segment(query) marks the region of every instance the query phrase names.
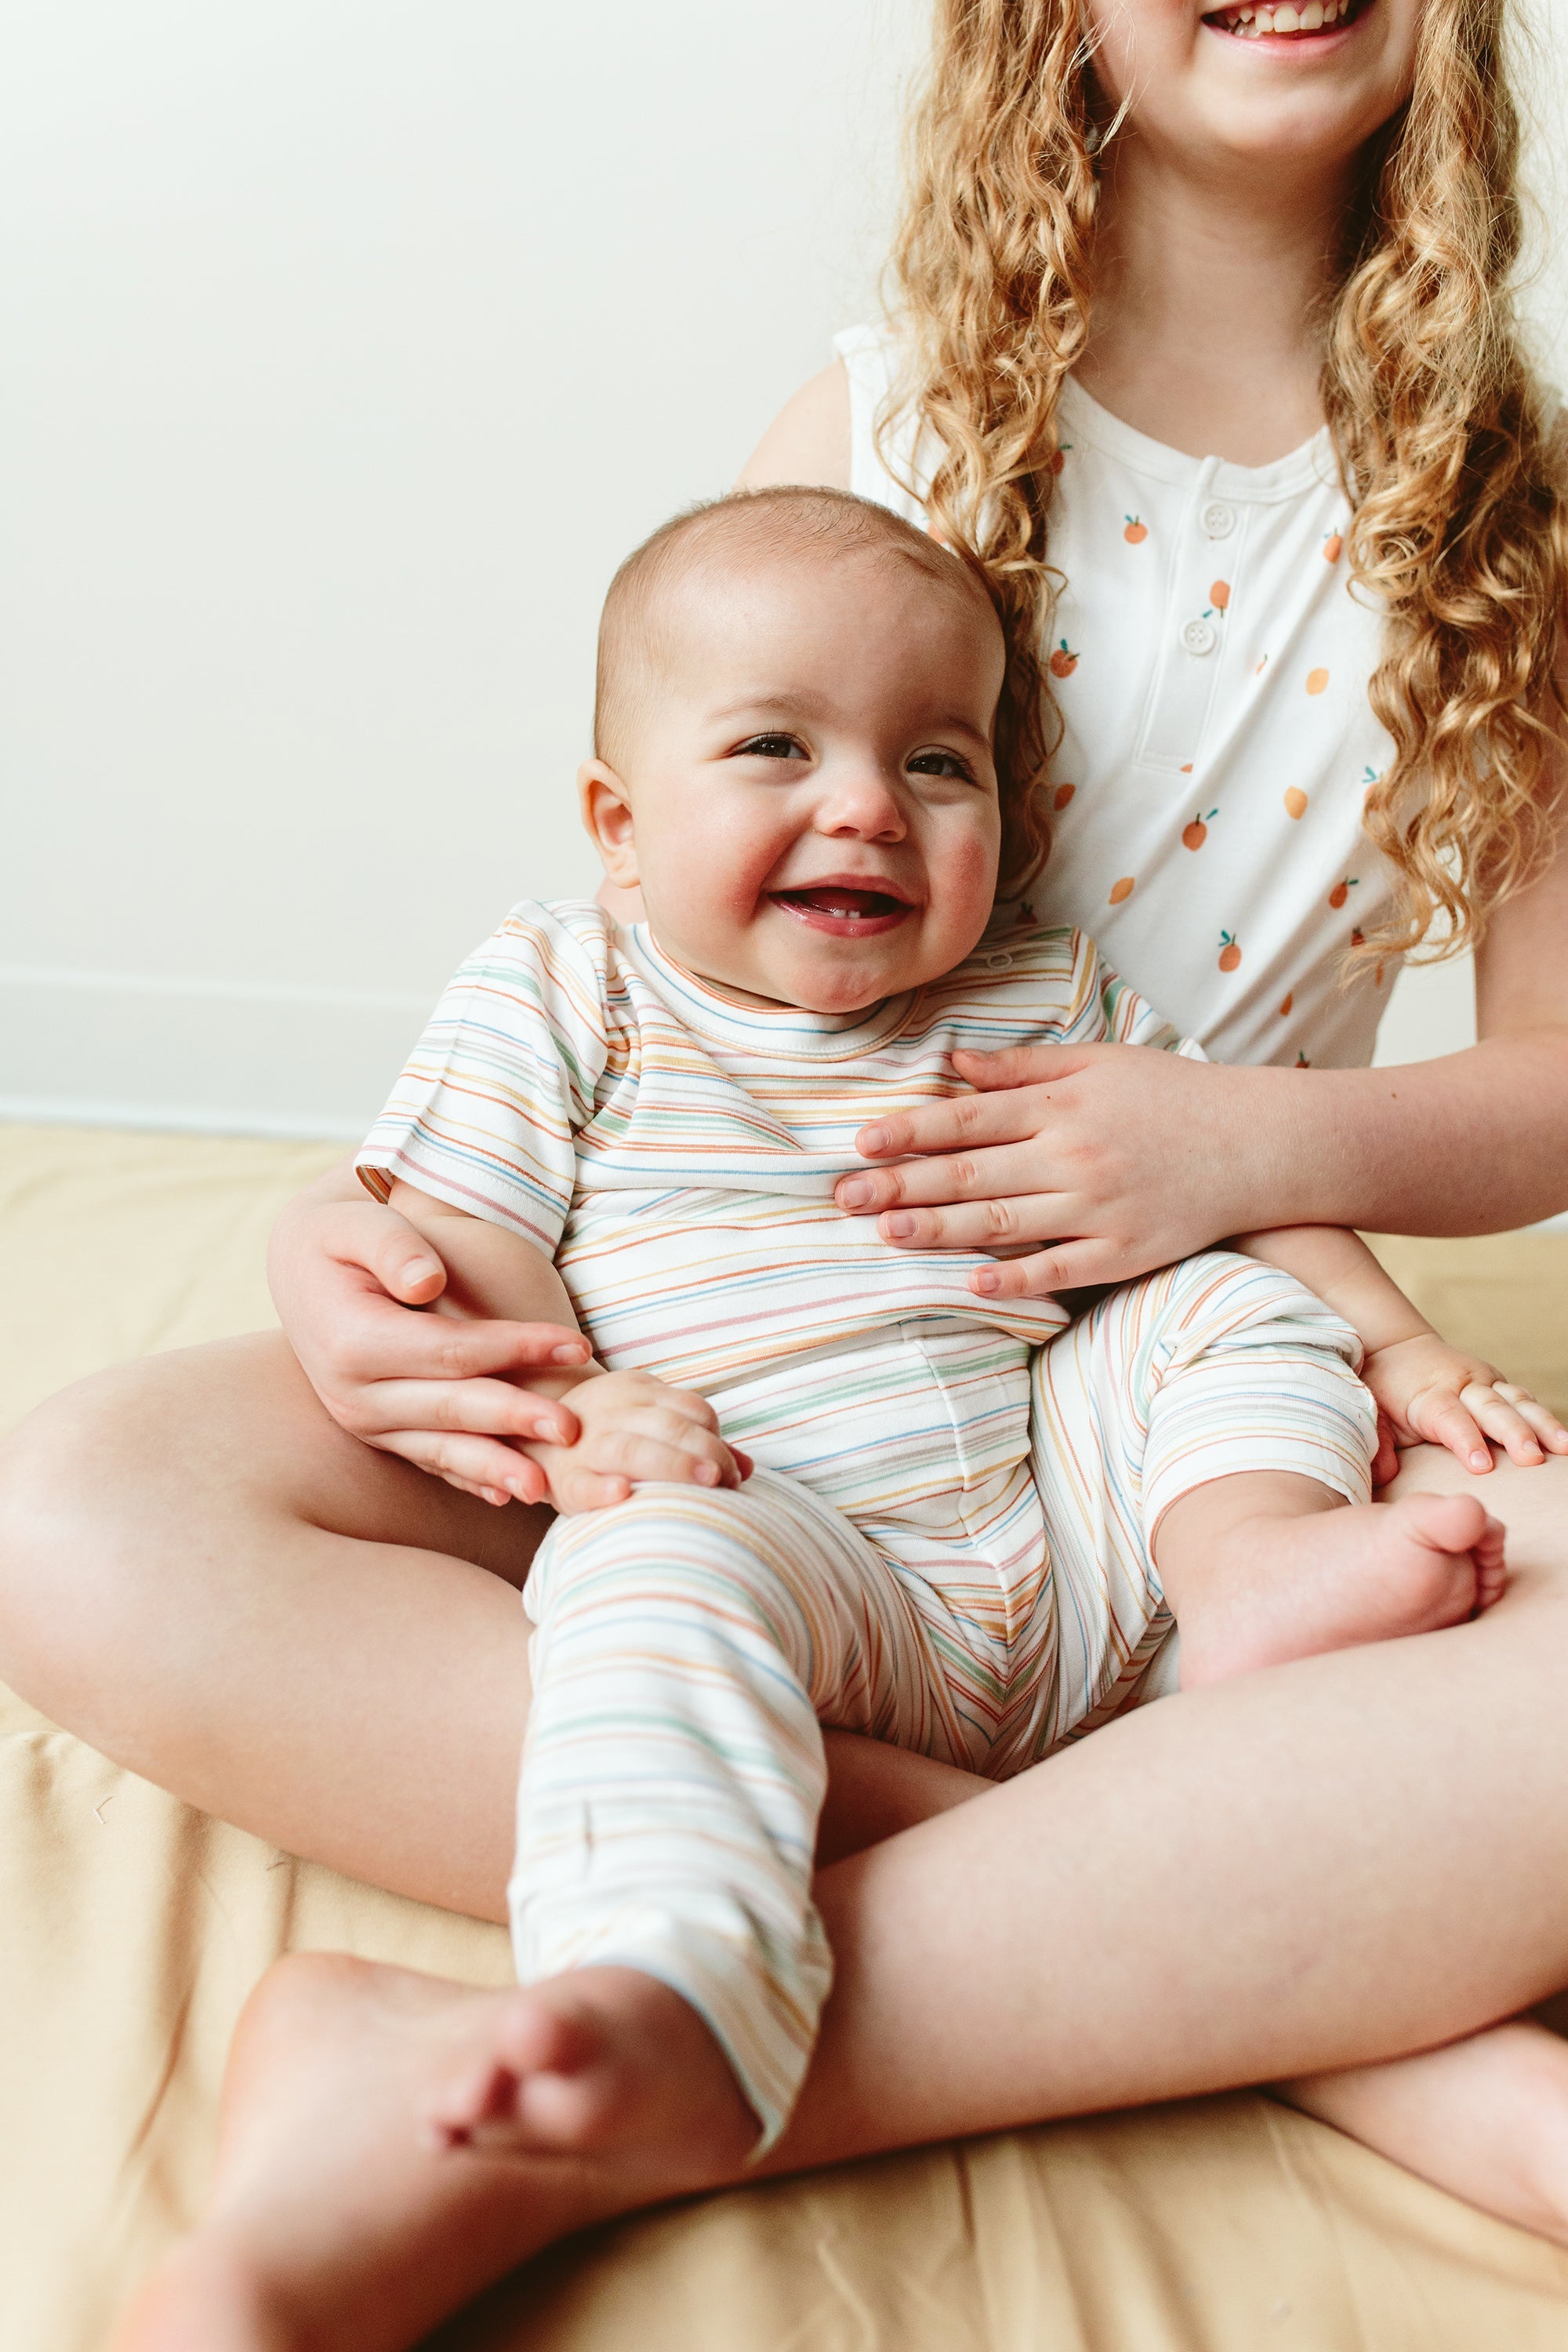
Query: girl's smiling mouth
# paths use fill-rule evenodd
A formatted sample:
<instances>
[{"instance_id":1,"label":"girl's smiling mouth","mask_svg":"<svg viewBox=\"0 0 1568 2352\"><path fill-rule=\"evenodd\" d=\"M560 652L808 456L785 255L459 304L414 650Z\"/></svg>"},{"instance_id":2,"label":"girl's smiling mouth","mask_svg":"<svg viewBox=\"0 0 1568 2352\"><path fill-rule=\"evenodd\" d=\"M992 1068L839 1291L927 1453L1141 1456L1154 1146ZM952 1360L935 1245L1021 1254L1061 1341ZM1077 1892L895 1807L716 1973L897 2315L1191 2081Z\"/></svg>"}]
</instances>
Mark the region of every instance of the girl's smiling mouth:
<instances>
[{"instance_id":1,"label":"girl's smiling mouth","mask_svg":"<svg viewBox=\"0 0 1568 2352\"><path fill-rule=\"evenodd\" d=\"M1372 0L1280 0L1273 6L1266 0L1238 0L1238 5L1212 11L1202 21L1211 28L1240 39L1287 39L1296 42L1342 31L1372 4Z\"/></svg>"}]
</instances>

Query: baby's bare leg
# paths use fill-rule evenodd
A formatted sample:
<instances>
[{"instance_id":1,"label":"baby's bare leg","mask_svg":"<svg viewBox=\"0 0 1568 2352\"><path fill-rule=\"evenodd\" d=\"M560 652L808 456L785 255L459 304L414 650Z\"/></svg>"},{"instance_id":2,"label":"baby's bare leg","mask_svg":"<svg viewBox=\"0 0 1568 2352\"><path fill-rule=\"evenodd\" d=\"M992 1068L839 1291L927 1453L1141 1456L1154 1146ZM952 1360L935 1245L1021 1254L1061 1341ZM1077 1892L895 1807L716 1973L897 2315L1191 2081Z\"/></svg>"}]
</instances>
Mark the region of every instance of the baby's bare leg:
<instances>
[{"instance_id":1,"label":"baby's bare leg","mask_svg":"<svg viewBox=\"0 0 1568 2352\"><path fill-rule=\"evenodd\" d=\"M1255 1472L1215 1480L1184 1495L1163 1513L1153 1539L1154 1559L1180 1631L1182 1686L1194 1687L1271 1665L1455 1625L1499 1600L1506 1583L1502 1529L1476 1496L1412 1496L1392 1503L1352 1505L1318 1481L1289 1472Z\"/></svg>"}]
</instances>

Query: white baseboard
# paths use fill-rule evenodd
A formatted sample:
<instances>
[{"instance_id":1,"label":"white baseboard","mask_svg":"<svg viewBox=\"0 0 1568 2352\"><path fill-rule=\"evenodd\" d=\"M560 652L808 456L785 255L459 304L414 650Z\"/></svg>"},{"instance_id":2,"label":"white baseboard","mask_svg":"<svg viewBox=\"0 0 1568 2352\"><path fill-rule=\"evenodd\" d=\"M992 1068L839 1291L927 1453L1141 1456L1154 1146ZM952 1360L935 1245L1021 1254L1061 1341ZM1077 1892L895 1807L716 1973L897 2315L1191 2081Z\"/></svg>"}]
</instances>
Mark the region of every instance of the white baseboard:
<instances>
[{"instance_id":1,"label":"white baseboard","mask_svg":"<svg viewBox=\"0 0 1568 2352\"><path fill-rule=\"evenodd\" d=\"M433 1001L408 993L276 982L176 980L40 967L0 966L0 1119L284 1139L358 1139L367 1131L428 1015ZM1534 1231L1568 1231L1566 1212L1544 1221Z\"/></svg>"},{"instance_id":2,"label":"white baseboard","mask_svg":"<svg viewBox=\"0 0 1568 2352\"><path fill-rule=\"evenodd\" d=\"M375 1116L431 1010L432 1000L400 992L273 983L181 980L0 965L0 1117L42 1123L89 1124L205 1133L331 1139L361 1137Z\"/></svg>"}]
</instances>

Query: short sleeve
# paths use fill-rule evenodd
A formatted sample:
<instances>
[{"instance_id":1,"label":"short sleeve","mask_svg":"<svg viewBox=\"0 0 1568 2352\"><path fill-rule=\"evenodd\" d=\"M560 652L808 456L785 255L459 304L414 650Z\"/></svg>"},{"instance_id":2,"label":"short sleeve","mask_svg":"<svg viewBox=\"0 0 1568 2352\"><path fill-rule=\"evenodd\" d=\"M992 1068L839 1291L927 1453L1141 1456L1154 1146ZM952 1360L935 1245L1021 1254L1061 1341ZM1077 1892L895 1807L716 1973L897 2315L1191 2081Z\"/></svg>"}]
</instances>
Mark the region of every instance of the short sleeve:
<instances>
[{"instance_id":1,"label":"short sleeve","mask_svg":"<svg viewBox=\"0 0 1568 2352\"><path fill-rule=\"evenodd\" d=\"M571 1205L575 1172L574 1136L589 1118L607 1055L608 918L592 904L523 902L457 972L354 1163L363 1183L382 1201L400 1179L462 1210L509 1228L552 1256Z\"/></svg>"},{"instance_id":2,"label":"short sleeve","mask_svg":"<svg viewBox=\"0 0 1568 2352\"><path fill-rule=\"evenodd\" d=\"M862 325L836 335L832 347L845 367L850 388L851 488L858 495L888 508L922 530L927 525L923 501L907 484L923 492L931 469L920 464L918 426L913 416L900 415L893 421L885 446L876 429L894 390L896 348L887 331Z\"/></svg>"}]
</instances>

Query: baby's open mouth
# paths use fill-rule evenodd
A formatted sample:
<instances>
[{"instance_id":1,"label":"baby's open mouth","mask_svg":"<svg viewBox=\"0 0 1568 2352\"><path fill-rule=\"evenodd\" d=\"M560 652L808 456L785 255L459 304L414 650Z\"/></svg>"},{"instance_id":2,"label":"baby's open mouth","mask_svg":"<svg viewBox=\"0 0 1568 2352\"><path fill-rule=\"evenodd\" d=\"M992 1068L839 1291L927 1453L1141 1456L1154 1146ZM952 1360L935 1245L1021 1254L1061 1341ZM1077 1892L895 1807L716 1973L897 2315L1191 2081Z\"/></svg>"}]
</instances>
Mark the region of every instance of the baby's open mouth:
<instances>
[{"instance_id":1,"label":"baby's open mouth","mask_svg":"<svg viewBox=\"0 0 1568 2352\"><path fill-rule=\"evenodd\" d=\"M914 910L908 901L889 892L872 887L826 882L771 893L772 902L784 911L810 927L846 936L868 936L895 928Z\"/></svg>"},{"instance_id":2,"label":"baby's open mouth","mask_svg":"<svg viewBox=\"0 0 1568 2352\"><path fill-rule=\"evenodd\" d=\"M1205 14L1203 22L1213 28L1243 39L1275 37L1300 38L1341 30L1371 5L1371 0L1279 0L1279 5L1255 5L1255 0L1241 0L1241 4Z\"/></svg>"}]
</instances>

